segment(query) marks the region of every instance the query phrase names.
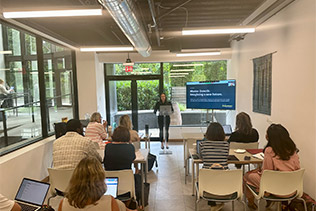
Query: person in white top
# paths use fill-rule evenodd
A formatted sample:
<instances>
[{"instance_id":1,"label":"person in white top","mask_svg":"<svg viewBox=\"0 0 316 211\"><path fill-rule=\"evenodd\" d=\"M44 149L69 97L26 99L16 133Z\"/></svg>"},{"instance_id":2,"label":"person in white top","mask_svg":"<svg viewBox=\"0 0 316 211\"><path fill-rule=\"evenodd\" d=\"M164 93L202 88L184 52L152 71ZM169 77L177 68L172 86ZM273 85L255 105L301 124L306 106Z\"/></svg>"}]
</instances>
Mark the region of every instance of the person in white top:
<instances>
[{"instance_id":1,"label":"person in white top","mask_svg":"<svg viewBox=\"0 0 316 211\"><path fill-rule=\"evenodd\" d=\"M75 169L68 186L66 190L66 194L64 199L62 199L59 205L58 211L74 211L78 210L85 211L87 210L92 211L130 211L130 209L126 208L125 204L109 195L104 195L107 188L105 182L105 172L101 164L96 158L92 157L86 157L80 161Z\"/></svg>"},{"instance_id":2,"label":"person in white top","mask_svg":"<svg viewBox=\"0 0 316 211\"><path fill-rule=\"evenodd\" d=\"M107 123L106 121L103 121L103 124L101 124L102 118L100 113L98 112L96 112L91 115L90 121L86 129L85 133L85 137L89 138L92 141L98 143L98 144L101 149L105 149L104 148L103 140L107 139L108 136L106 131Z\"/></svg>"},{"instance_id":3,"label":"person in white top","mask_svg":"<svg viewBox=\"0 0 316 211\"><path fill-rule=\"evenodd\" d=\"M20 205L15 202L12 200L10 200L5 197L1 194L0 195L0 210L3 211L21 211L21 209Z\"/></svg>"},{"instance_id":4,"label":"person in white top","mask_svg":"<svg viewBox=\"0 0 316 211\"><path fill-rule=\"evenodd\" d=\"M7 90L4 80L0 79L0 94L4 94L5 95L10 94L13 89L11 89Z\"/></svg>"}]
</instances>

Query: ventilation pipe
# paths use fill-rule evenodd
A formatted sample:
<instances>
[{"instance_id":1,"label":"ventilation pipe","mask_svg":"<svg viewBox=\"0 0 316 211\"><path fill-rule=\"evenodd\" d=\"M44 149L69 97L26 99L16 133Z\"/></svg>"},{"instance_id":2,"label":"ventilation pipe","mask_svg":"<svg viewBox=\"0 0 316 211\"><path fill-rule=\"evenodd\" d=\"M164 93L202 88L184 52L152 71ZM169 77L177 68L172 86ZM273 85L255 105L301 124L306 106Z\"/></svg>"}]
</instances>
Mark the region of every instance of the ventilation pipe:
<instances>
[{"instance_id":1,"label":"ventilation pipe","mask_svg":"<svg viewBox=\"0 0 316 211\"><path fill-rule=\"evenodd\" d=\"M135 10L135 6L132 0L98 0L100 4L104 6L109 12L115 21L129 40L138 52L144 57L150 56L152 50L150 45L146 34L140 22L136 17Z\"/></svg>"}]
</instances>

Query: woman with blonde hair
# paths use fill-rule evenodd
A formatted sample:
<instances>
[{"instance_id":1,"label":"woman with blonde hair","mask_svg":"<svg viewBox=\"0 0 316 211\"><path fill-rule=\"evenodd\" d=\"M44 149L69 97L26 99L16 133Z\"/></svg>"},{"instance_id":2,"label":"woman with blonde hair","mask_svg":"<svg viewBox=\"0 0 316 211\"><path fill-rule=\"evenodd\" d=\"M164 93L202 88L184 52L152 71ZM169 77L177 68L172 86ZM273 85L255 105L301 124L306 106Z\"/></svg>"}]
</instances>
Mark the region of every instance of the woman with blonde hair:
<instances>
[{"instance_id":1,"label":"woman with blonde hair","mask_svg":"<svg viewBox=\"0 0 316 211\"><path fill-rule=\"evenodd\" d=\"M66 190L65 198L60 202L59 206L58 211L72 211L79 210L86 211L84 210L95 211L103 210L106 211L127 211L131 210L126 207L123 202L115 199L109 195L104 195L107 188L105 182L105 172L100 162L96 158L88 156L82 159L79 163L75 169L68 186Z\"/></svg>"},{"instance_id":2,"label":"woman with blonde hair","mask_svg":"<svg viewBox=\"0 0 316 211\"><path fill-rule=\"evenodd\" d=\"M85 132L85 136L94 142L98 143L98 144L100 148L104 148L103 140L105 140L108 136L106 131L107 123L106 121L103 121L103 124L101 124L102 118L100 113L98 112L96 112L91 115L90 121L87 127Z\"/></svg>"},{"instance_id":3,"label":"woman with blonde hair","mask_svg":"<svg viewBox=\"0 0 316 211\"><path fill-rule=\"evenodd\" d=\"M228 140L229 143L232 142L248 143L253 142L258 142L259 138L259 135L256 129L252 127L252 125L250 117L247 113L243 112L240 112L236 117L236 128L234 132L233 132Z\"/></svg>"},{"instance_id":4,"label":"woman with blonde hair","mask_svg":"<svg viewBox=\"0 0 316 211\"><path fill-rule=\"evenodd\" d=\"M123 115L122 117L121 115L119 122L119 126L125 127L125 128L129 129L130 135L130 140L133 144L135 148L136 152L140 147L140 138L137 132L137 131L131 129L133 128L132 123L129 116L127 115Z\"/></svg>"}]
</instances>

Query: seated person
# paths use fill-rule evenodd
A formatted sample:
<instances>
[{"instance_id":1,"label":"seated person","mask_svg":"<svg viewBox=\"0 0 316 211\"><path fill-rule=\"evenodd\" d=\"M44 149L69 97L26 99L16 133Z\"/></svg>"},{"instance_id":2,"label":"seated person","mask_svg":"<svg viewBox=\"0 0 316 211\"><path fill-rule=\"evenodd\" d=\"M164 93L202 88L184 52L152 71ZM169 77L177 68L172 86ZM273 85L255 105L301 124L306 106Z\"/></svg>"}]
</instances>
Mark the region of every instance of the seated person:
<instances>
[{"instance_id":1,"label":"seated person","mask_svg":"<svg viewBox=\"0 0 316 211\"><path fill-rule=\"evenodd\" d=\"M107 123L106 121L103 121L103 124L101 124L101 119L102 121L101 114L98 112L96 112L91 115L90 121L87 127L85 132L85 136L94 142L98 143L98 144L100 148L104 148L103 140L105 140L108 136L106 131Z\"/></svg>"},{"instance_id":2,"label":"seated person","mask_svg":"<svg viewBox=\"0 0 316 211\"><path fill-rule=\"evenodd\" d=\"M256 169L252 171L248 172L244 175L244 184L248 184L255 187L258 191L260 184L261 175L264 170L287 171L294 171L300 169L300 165L299 158L296 152L297 152L296 145L290 137L288 132L282 125L278 124L271 124L267 130L266 138L268 142L264 150L264 158L263 162L262 169ZM244 187L245 193L248 200L248 206L253 209L257 209L257 206L254 202L254 197L247 187Z\"/></svg>"},{"instance_id":3,"label":"seated person","mask_svg":"<svg viewBox=\"0 0 316 211\"><path fill-rule=\"evenodd\" d=\"M200 142L200 149L203 162L203 168L215 168L226 169L228 168L227 163L227 161L229 153L229 144L225 139L225 134L223 128L220 123L214 122L208 126L208 127L206 132L204 141Z\"/></svg>"},{"instance_id":4,"label":"seated person","mask_svg":"<svg viewBox=\"0 0 316 211\"><path fill-rule=\"evenodd\" d=\"M0 194L0 210L3 211L21 211L21 209L20 205L12 200L7 199L7 198Z\"/></svg>"},{"instance_id":5,"label":"seated person","mask_svg":"<svg viewBox=\"0 0 316 211\"><path fill-rule=\"evenodd\" d=\"M208 126L208 127L206 132L204 141L200 142L200 148L203 164L203 168L219 169L220 170L228 169L228 165L227 163L229 152L229 144L225 139L225 134L223 128L220 123L214 122ZM220 210L224 205L223 203L219 204L216 204L216 202L209 202L209 205L211 205L211 210Z\"/></svg>"},{"instance_id":6,"label":"seated person","mask_svg":"<svg viewBox=\"0 0 316 211\"><path fill-rule=\"evenodd\" d=\"M107 188L105 182L105 173L100 162L94 157L85 157L80 161L78 165L75 169L68 186L66 191L65 198L61 200L59 206L58 211L87 210L92 211L97 211L101 210L106 211L129 211L130 209L126 208L123 202L113 198L111 195L104 195Z\"/></svg>"},{"instance_id":7,"label":"seated person","mask_svg":"<svg viewBox=\"0 0 316 211\"><path fill-rule=\"evenodd\" d=\"M130 136L130 140L133 144L137 152L139 150L140 146L140 138L137 132L138 131L132 130L132 123L129 116L127 115L123 115L122 117L121 115L119 122L119 126L126 127L128 130L129 128Z\"/></svg>"},{"instance_id":8,"label":"seated person","mask_svg":"<svg viewBox=\"0 0 316 211\"><path fill-rule=\"evenodd\" d=\"M1 107L4 108L13 107L13 100L11 95L10 95L13 91L13 89L8 87L5 83L3 79L0 79L0 99L4 101L2 102L1 103Z\"/></svg>"},{"instance_id":9,"label":"seated person","mask_svg":"<svg viewBox=\"0 0 316 211\"><path fill-rule=\"evenodd\" d=\"M136 158L134 145L130 144L130 136L129 129L125 128L125 127L120 126L115 129L113 134L112 137L112 143L108 143L105 147L104 154L104 164L105 170L116 170L131 169L131 165L135 159Z\"/></svg>"},{"instance_id":10,"label":"seated person","mask_svg":"<svg viewBox=\"0 0 316 211\"><path fill-rule=\"evenodd\" d=\"M89 156L93 156L97 158L101 163L102 159L97 150L94 143L86 137L83 137L83 128L80 120L72 119L66 123L67 132L65 135L57 139L53 144L53 167L59 169L74 169L77 165L84 157Z\"/></svg>"},{"instance_id":11,"label":"seated person","mask_svg":"<svg viewBox=\"0 0 316 211\"><path fill-rule=\"evenodd\" d=\"M243 112L240 112L236 117L236 127L235 132L233 132L228 140L229 143L232 142L248 143L253 142L258 142L259 138L259 135L256 129L252 128L252 125L250 117L247 113Z\"/></svg>"}]
</instances>

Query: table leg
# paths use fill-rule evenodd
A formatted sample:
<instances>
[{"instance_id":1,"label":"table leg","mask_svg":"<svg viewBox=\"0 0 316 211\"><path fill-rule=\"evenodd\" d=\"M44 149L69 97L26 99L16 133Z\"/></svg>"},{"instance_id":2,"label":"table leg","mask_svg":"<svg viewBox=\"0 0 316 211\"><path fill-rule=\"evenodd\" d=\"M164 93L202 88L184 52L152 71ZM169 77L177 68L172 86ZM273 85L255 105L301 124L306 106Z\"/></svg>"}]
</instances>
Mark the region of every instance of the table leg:
<instances>
[{"instance_id":1,"label":"table leg","mask_svg":"<svg viewBox=\"0 0 316 211\"><path fill-rule=\"evenodd\" d=\"M186 156L186 139L183 139L183 143L184 155L184 167L185 169L187 164L186 163L187 154Z\"/></svg>"},{"instance_id":2,"label":"table leg","mask_svg":"<svg viewBox=\"0 0 316 211\"><path fill-rule=\"evenodd\" d=\"M145 171L145 183L147 183L147 179L148 167L148 161L147 159L144 165L145 165L145 169L144 167Z\"/></svg>"},{"instance_id":3,"label":"table leg","mask_svg":"<svg viewBox=\"0 0 316 211\"><path fill-rule=\"evenodd\" d=\"M145 198L144 193L144 173L145 169L144 167L146 166L143 166L147 164L146 163L142 163L141 166L141 186L142 192L141 205L143 206L143 210L145 208L145 204L144 199Z\"/></svg>"},{"instance_id":4,"label":"table leg","mask_svg":"<svg viewBox=\"0 0 316 211\"><path fill-rule=\"evenodd\" d=\"M6 118L5 111L2 111L3 126L4 136L5 146L8 146L8 138L7 129Z\"/></svg>"},{"instance_id":5,"label":"table leg","mask_svg":"<svg viewBox=\"0 0 316 211\"><path fill-rule=\"evenodd\" d=\"M194 159L192 159L192 196L194 196L195 192L195 170Z\"/></svg>"}]
</instances>

